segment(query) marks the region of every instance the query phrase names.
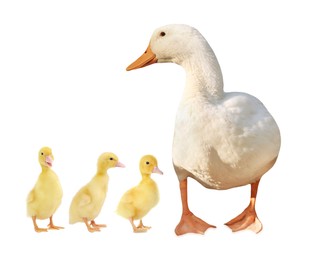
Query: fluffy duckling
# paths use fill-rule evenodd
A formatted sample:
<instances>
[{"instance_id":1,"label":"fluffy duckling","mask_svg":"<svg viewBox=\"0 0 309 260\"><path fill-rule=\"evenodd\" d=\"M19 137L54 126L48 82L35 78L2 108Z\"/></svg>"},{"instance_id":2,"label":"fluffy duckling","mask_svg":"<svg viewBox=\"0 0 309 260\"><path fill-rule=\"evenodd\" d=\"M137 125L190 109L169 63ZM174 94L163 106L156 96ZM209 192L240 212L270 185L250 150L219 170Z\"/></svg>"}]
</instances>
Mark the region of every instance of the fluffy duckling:
<instances>
[{"instance_id":1,"label":"fluffy duckling","mask_svg":"<svg viewBox=\"0 0 309 260\"><path fill-rule=\"evenodd\" d=\"M57 175L51 168L53 163L54 157L51 148L47 147L42 147L39 152L39 162L42 168L42 170L34 187L30 192L27 198L27 215L32 218L34 228L36 232L47 232L47 228L39 228L36 222L36 219L41 219L41 220L49 218L50 220L48 227L56 230L63 229L63 227L55 226L52 219L54 214L60 205L62 199L63 193L61 185Z\"/></svg>"},{"instance_id":2,"label":"fluffy duckling","mask_svg":"<svg viewBox=\"0 0 309 260\"><path fill-rule=\"evenodd\" d=\"M103 153L98 159L97 168L97 172L90 182L80 189L74 197L71 203L70 210L70 218L69 223L73 224L77 222L84 222L86 225L89 232L100 231L100 228L107 226L103 224L96 224L94 220L99 214L105 200L108 187L109 175L108 177L107 171L109 168L120 167L125 167L118 159L116 155L112 153Z\"/></svg>"},{"instance_id":3,"label":"fluffy duckling","mask_svg":"<svg viewBox=\"0 0 309 260\"><path fill-rule=\"evenodd\" d=\"M146 155L141 158L139 167L142 176L142 180L140 182L137 186L132 188L125 193L122 197L118 205L117 213L123 217L129 220L133 228L133 232L145 232L151 227L144 226L142 220L143 217L148 214L151 209L156 206L159 200L159 193L158 188L156 184L151 178L151 173L156 173L163 174L161 170L158 167L157 159L151 155ZM140 222L138 226L134 225L134 220L138 220L139 218Z\"/></svg>"}]
</instances>

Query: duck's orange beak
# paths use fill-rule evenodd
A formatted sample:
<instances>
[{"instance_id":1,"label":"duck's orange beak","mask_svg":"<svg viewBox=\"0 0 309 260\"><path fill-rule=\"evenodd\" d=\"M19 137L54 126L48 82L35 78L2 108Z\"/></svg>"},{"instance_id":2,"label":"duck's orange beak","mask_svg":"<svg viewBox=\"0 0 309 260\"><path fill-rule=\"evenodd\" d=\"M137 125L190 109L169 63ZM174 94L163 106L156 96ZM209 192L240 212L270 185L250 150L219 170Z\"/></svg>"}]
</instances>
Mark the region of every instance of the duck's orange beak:
<instances>
[{"instance_id":1,"label":"duck's orange beak","mask_svg":"<svg viewBox=\"0 0 309 260\"><path fill-rule=\"evenodd\" d=\"M157 62L158 59L157 59L155 54L152 51L149 45L144 53L135 61L126 68L127 72L128 71L144 67L152 64Z\"/></svg>"}]
</instances>

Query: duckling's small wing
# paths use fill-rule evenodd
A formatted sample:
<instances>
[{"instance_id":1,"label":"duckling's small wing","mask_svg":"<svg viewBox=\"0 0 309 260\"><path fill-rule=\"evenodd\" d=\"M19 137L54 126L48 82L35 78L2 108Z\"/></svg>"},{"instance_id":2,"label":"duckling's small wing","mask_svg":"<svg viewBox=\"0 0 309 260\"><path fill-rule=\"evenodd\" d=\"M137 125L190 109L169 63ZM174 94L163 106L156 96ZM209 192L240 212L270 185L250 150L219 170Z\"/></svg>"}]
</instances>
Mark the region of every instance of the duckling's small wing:
<instances>
[{"instance_id":1,"label":"duckling's small wing","mask_svg":"<svg viewBox=\"0 0 309 260\"><path fill-rule=\"evenodd\" d=\"M37 206L38 206L35 199L36 199L36 196L35 191L33 188L29 193L27 197L26 204L27 202L27 216L31 217L35 215L37 211Z\"/></svg>"},{"instance_id":2,"label":"duckling's small wing","mask_svg":"<svg viewBox=\"0 0 309 260\"><path fill-rule=\"evenodd\" d=\"M79 199L78 206L79 207L83 207L91 203L92 199L91 201L91 196L88 194L84 193L82 194L81 195Z\"/></svg>"},{"instance_id":3,"label":"duckling's small wing","mask_svg":"<svg viewBox=\"0 0 309 260\"><path fill-rule=\"evenodd\" d=\"M27 201L26 199L27 203L28 205L29 203L34 201L35 197L34 190L32 189L29 193L27 197Z\"/></svg>"},{"instance_id":4,"label":"duckling's small wing","mask_svg":"<svg viewBox=\"0 0 309 260\"><path fill-rule=\"evenodd\" d=\"M118 214L125 218L130 218L134 216L135 215L134 198L132 191L132 189L128 191L127 191L121 198L116 211L117 211Z\"/></svg>"},{"instance_id":5,"label":"duckling's small wing","mask_svg":"<svg viewBox=\"0 0 309 260\"><path fill-rule=\"evenodd\" d=\"M120 201L122 203L132 203L134 200L133 194L132 190L130 190L126 192L122 197Z\"/></svg>"}]
</instances>

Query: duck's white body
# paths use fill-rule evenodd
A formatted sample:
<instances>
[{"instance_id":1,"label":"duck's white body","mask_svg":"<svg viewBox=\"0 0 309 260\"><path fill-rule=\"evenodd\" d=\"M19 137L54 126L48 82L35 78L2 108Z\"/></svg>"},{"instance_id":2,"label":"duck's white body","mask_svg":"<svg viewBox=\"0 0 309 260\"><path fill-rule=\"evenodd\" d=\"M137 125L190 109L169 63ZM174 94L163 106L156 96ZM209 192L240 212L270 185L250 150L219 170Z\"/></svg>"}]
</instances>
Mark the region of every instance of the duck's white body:
<instances>
[{"instance_id":1,"label":"duck's white body","mask_svg":"<svg viewBox=\"0 0 309 260\"><path fill-rule=\"evenodd\" d=\"M222 97L214 101L210 101L201 95L187 99L182 100L177 113L174 136L173 149L173 161L175 165L184 169L192 174L192 176L208 188L221 189L226 189L251 183L258 179L269 169L268 165L273 165L278 154L280 146L280 137L279 130L274 120L262 103L254 97L243 93L224 93ZM188 176L178 176L181 179Z\"/></svg>"}]
</instances>

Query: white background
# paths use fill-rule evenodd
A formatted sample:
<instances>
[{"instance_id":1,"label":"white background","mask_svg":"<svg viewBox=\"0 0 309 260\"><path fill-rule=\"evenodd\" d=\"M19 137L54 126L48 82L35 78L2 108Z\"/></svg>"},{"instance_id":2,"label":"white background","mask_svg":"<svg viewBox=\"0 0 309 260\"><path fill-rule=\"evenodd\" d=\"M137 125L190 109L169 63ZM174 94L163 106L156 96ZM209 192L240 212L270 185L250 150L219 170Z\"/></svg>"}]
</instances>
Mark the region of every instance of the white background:
<instances>
[{"instance_id":1,"label":"white background","mask_svg":"<svg viewBox=\"0 0 309 260\"><path fill-rule=\"evenodd\" d=\"M290 259L308 259L308 166L308 76L309 45L308 32L309 16L306 1L160 1L116 1L0 1L0 185L1 259L15 259L21 255L28 259L86 258L91 259L208 259L264 259L269 256L278 259L284 256ZM272 113L281 129L282 147L277 164L261 180L257 201L257 213L265 228L259 235L249 232L233 233L222 224L240 213L249 203L249 186L223 191L208 190L193 181L189 180L189 202L193 213L218 227L201 235L190 234L178 238L173 232L180 218L181 206L177 179L171 163L171 148L175 114L184 84L184 70L175 64L156 64L140 70L126 72L125 68L143 53L154 28L171 23L182 23L194 26L203 34L215 51L223 72L226 91L242 91L257 96ZM34 232L31 219L26 217L26 197L41 171L36 156L42 146L51 146L55 157L54 169L61 181L64 191L63 202L54 217L55 224L65 226L64 230L38 234ZM127 168L109 170L110 180L107 198L97 222L105 223L109 226L98 233L90 234L83 224L68 225L68 209L75 192L95 174L98 155L106 151L115 152ZM141 156L148 153L155 155L164 174L153 176L159 187L162 198L157 207L144 218L144 223L153 227L147 234L133 234L128 221L116 215L115 210L121 194L140 180L138 165ZM49 221L39 221L39 226L44 227Z\"/></svg>"}]
</instances>

